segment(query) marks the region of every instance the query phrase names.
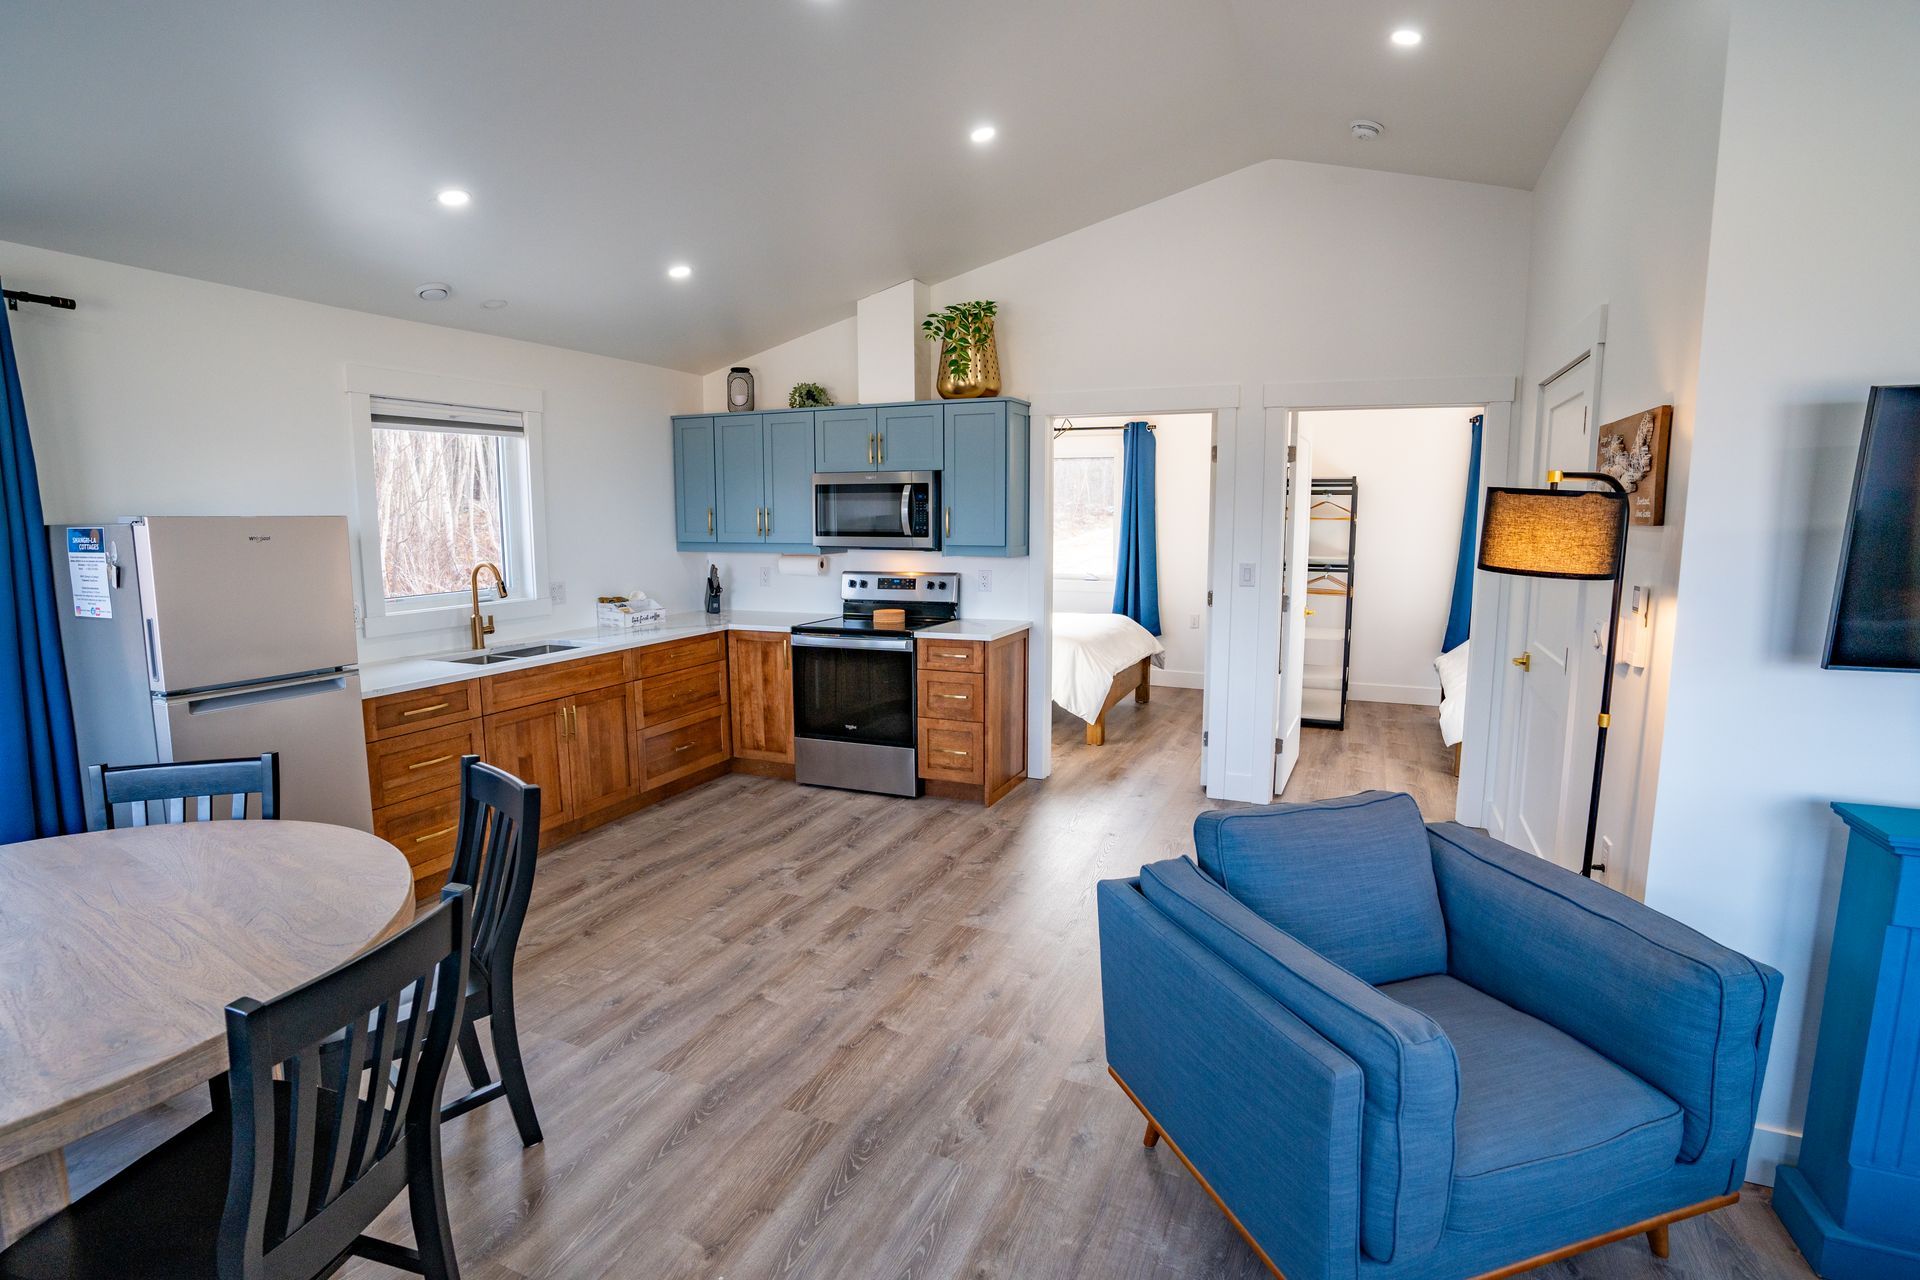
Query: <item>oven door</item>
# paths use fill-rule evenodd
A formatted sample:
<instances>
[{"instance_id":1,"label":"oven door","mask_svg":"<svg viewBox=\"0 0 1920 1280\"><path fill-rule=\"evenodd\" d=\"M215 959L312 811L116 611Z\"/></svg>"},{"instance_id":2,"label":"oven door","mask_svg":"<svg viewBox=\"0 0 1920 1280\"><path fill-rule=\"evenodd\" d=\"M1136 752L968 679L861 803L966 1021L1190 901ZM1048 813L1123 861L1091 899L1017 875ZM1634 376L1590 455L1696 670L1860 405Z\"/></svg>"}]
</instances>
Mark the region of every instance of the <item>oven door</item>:
<instances>
[{"instance_id":1,"label":"oven door","mask_svg":"<svg viewBox=\"0 0 1920 1280\"><path fill-rule=\"evenodd\" d=\"M796 632L792 638L795 737L912 750L916 747L915 706L915 658L911 637L816 636Z\"/></svg>"},{"instance_id":2,"label":"oven door","mask_svg":"<svg viewBox=\"0 0 1920 1280\"><path fill-rule=\"evenodd\" d=\"M813 478L815 515L815 544L824 548L901 548L938 549L939 541L933 514L938 504L936 474L931 472L879 472L875 473L816 473Z\"/></svg>"}]
</instances>

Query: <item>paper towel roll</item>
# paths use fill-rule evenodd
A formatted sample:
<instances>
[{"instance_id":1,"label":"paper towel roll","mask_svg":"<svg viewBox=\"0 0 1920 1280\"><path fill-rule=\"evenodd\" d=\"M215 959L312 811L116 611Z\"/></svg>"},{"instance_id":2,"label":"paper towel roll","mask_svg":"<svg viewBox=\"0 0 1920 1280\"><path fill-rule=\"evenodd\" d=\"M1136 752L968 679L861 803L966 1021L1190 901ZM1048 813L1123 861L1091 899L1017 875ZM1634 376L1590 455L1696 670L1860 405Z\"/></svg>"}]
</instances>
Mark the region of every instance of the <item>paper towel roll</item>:
<instances>
[{"instance_id":1,"label":"paper towel roll","mask_svg":"<svg viewBox=\"0 0 1920 1280\"><path fill-rule=\"evenodd\" d=\"M826 556L781 555L778 560L778 572L784 576L819 576L826 573L827 561Z\"/></svg>"}]
</instances>

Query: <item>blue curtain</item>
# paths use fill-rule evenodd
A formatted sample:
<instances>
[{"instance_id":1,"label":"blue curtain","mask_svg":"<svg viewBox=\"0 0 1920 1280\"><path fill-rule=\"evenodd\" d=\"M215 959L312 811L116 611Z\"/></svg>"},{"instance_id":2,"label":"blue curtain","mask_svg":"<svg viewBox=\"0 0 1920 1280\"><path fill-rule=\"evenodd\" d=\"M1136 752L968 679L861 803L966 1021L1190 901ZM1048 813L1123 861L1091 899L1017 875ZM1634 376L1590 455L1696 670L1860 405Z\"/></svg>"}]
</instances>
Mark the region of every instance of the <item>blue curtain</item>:
<instances>
[{"instance_id":1,"label":"blue curtain","mask_svg":"<svg viewBox=\"0 0 1920 1280\"><path fill-rule=\"evenodd\" d=\"M1471 434L1469 466L1450 611L1440 653L1450 652L1468 639L1472 599L1473 578L1476 560L1476 529L1479 500L1480 461L1483 427L1483 414L1470 418Z\"/></svg>"},{"instance_id":2,"label":"blue curtain","mask_svg":"<svg viewBox=\"0 0 1920 1280\"><path fill-rule=\"evenodd\" d=\"M6 553L0 564L0 844L84 830L85 822L72 716L65 676L50 558L17 364L5 306L0 308L0 371L4 380L4 398L0 400L0 534Z\"/></svg>"},{"instance_id":3,"label":"blue curtain","mask_svg":"<svg viewBox=\"0 0 1920 1280\"><path fill-rule=\"evenodd\" d=\"M1124 478L1115 592L1111 611L1131 617L1156 636L1161 634L1158 597L1155 440L1146 422L1130 422L1124 428Z\"/></svg>"}]
</instances>

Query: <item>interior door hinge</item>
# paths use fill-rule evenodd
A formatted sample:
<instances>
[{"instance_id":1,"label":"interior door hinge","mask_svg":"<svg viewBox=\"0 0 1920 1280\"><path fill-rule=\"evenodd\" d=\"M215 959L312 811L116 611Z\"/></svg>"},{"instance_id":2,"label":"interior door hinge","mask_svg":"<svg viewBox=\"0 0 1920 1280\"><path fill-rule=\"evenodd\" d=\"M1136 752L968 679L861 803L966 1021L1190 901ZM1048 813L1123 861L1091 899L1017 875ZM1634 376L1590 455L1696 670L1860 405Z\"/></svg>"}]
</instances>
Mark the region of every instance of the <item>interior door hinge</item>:
<instances>
[{"instance_id":1,"label":"interior door hinge","mask_svg":"<svg viewBox=\"0 0 1920 1280\"><path fill-rule=\"evenodd\" d=\"M1203 730L1203 746L1209 745L1210 735L1210 731Z\"/></svg>"},{"instance_id":2,"label":"interior door hinge","mask_svg":"<svg viewBox=\"0 0 1920 1280\"><path fill-rule=\"evenodd\" d=\"M1218 458L1218 446L1214 444L1211 448L1210 460L1217 462Z\"/></svg>"},{"instance_id":3,"label":"interior door hinge","mask_svg":"<svg viewBox=\"0 0 1920 1280\"><path fill-rule=\"evenodd\" d=\"M1297 446L1290 444L1287 448L1287 461L1292 462L1297 460Z\"/></svg>"},{"instance_id":4,"label":"interior door hinge","mask_svg":"<svg viewBox=\"0 0 1920 1280\"><path fill-rule=\"evenodd\" d=\"M1213 603L1213 591L1209 590L1206 594L1206 603L1208 607L1212 607Z\"/></svg>"},{"instance_id":5,"label":"interior door hinge","mask_svg":"<svg viewBox=\"0 0 1920 1280\"><path fill-rule=\"evenodd\" d=\"M1290 594L1283 592L1282 605L1283 614L1289 611L1290 607Z\"/></svg>"}]
</instances>

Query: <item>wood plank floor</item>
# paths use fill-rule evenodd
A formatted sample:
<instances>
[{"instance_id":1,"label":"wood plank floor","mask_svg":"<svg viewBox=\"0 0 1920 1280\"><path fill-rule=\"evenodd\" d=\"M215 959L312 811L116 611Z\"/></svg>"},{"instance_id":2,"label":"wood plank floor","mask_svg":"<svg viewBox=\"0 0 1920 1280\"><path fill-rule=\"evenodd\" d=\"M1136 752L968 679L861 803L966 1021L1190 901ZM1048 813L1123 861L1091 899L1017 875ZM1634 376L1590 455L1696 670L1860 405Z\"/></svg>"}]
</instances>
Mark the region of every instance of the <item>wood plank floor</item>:
<instances>
[{"instance_id":1,"label":"wood plank floor","mask_svg":"<svg viewBox=\"0 0 1920 1280\"><path fill-rule=\"evenodd\" d=\"M1105 747L1086 748L1078 720L1055 719L1055 776L1020 788L993 810L929 799L911 803L736 775L545 853L520 955L520 1008L546 1143L523 1152L503 1103L448 1122L443 1137L454 1231L468 1280L748 1278L1257 1280L1266 1273L1170 1152L1142 1148L1140 1116L1104 1074L1092 885L1189 850L1191 818L1209 804L1198 788L1199 693L1169 689L1117 712ZM1656 1262L1636 1240L1540 1272L1555 1279L1659 1276L1771 1278L1808 1276L1761 1196L1724 1213L1673 1227L1671 1262ZM411 1239L399 1206L376 1229L391 1239ZM341 1274L360 1280L393 1274L359 1262ZM1358 775L1343 791L1382 783Z\"/></svg>"},{"instance_id":2,"label":"wood plank floor","mask_svg":"<svg viewBox=\"0 0 1920 1280\"><path fill-rule=\"evenodd\" d=\"M1306 728L1302 732L1301 756L1281 798L1289 803L1329 798L1371 789L1404 791L1413 796L1428 821L1450 820L1454 815L1457 781L1453 773L1452 753L1442 742L1436 708L1349 700L1345 729Z\"/></svg>"}]
</instances>

